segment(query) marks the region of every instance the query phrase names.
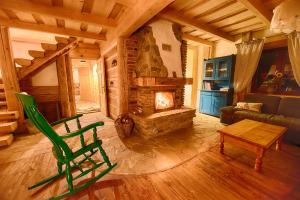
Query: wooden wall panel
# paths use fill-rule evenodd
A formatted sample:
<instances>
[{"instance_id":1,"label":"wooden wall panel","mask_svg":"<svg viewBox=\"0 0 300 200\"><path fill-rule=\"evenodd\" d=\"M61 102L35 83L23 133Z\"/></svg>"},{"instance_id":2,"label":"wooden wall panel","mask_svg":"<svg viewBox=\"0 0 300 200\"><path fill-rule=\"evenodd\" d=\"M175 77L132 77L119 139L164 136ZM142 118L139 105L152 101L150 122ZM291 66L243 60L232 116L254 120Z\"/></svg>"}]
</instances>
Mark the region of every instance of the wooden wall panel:
<instances>
[{"instance_id":1,"label":"wooden wall panel","mask_svg":"<svg viewBox=\"0 0 300 200\"><path fill-rule=\"evenodd\" d=\"M60 119L59 100L59 87L57 86L26 86L28 87L24 87L21 89L34 97L38 105L39 110L50 123L56 121Z\"/></svg>"}]
</instances>

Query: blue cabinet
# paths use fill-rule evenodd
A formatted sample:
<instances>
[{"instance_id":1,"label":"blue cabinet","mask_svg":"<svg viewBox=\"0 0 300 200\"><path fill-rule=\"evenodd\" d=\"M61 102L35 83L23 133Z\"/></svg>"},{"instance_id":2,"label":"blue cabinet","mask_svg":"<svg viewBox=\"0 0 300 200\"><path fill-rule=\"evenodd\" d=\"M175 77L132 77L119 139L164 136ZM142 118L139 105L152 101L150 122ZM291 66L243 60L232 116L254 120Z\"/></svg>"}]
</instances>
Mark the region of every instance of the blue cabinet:
<instances>
[{"instance_id":1,"label":"blue cabinet","mask_svg":"<svg viewBox=\"0 0 300 200\"><path fill-rule=\"evenodd\" d=\"M232 86L233 76L233 67L235 63L235 55L230 55L232 56L227 56L205 60L203 64L203 85L200 91L200 102L199 108L200 112L211 115L216 116L220 116L220 108L232 104L233 90Z\"/></svg>"},{"instance_id":2,"label":"blue cabinet","mask_svg":"<svg viewBox=\"0 0 300 200\"><path fill-rule=\"evenodd\" d=\"M219 116L220 112L220 108L226 106L228 101L228 92L212 91L213 92L203 91L204 90L200 91L200 106L199 108L201 113L203 113L215 116Z\"/></svg>"}]
</instances>

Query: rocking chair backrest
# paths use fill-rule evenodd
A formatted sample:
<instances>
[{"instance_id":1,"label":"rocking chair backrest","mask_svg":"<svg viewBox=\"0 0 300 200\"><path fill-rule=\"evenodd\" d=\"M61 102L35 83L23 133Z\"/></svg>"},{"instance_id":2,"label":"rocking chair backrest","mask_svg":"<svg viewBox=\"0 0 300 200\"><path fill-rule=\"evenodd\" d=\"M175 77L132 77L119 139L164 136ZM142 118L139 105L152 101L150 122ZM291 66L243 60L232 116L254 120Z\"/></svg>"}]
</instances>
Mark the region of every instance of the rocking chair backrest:
<instances>
[{"instance_id":1,"label":"rocking chair backrest","mask_svg":"<svg viewBox=\"0 0 300 200\"><path fill-rule=\"evenodd\" d=\"M21 102L26 113L28 117L32 122L45 136L49 138L53 145L55 150L56 155L58 159L63 160L66 155L68 157L72 155L72 151L59 135L56 133L52 127L38 110L37 105L33 97L25 93L18 93L16 95Z\"/></svg>"}]
</instances>

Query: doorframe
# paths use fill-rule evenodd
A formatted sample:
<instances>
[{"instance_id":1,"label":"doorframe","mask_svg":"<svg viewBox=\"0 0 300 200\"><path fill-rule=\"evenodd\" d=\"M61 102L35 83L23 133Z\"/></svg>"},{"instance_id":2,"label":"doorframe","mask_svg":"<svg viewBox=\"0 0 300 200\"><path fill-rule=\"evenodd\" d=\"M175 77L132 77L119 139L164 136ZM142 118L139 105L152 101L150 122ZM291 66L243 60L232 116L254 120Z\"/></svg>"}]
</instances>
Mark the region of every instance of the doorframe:
<instances>
[{"instance_id":1,"label":"doorframe","mask_svg":"<svg viewBox=\"0 0 300 200\"><path fill-rule=\"evenodd\" d=\"M109 116L108 105L107 89L106 80L106 69L105 60L104 56L101 56L97 61L97 66L98 64L97 70L99 85L99 89L100 89L99 93L100 97L100 109L103 114L108 117ZM101 76L102 74L102 78Z\"/></svg>"}]
</instances>

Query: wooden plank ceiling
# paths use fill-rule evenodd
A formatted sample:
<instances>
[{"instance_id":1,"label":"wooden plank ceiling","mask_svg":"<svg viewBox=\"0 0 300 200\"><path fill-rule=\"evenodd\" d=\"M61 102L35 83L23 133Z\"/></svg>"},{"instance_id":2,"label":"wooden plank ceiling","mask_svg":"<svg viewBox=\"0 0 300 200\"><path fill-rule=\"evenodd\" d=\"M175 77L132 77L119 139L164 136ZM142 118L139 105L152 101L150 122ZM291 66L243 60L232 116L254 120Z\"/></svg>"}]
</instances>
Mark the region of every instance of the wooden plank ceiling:
<instances>
[{"instance_id":1,"label":"wooden plank ceiling","mask_svg":"<svg viewBox=\"0 0 300 200\"><path fill-rule=\"evenodd\" d=\"M105 41L107 38L111 40L106 33L112 33L120 29L120 26L126 26L122 20L130 15L134 15L133 11L137 9L143 9L137 5L142 5L142 0L40 0L0 0L0 23L7 26L26 29L39 30L56 34L85 38L85 42ZM234 42L235 36L245 32L262 30L268 28L272 15L272 9L283 1L281 0L176 0L158 15L161 17L176 22L183 25L184 37L204 42L208 45L221 39ZM164 4L169 3L164 0ZM118 34L109 34L113 36Z\"/></svg>"},{"instance_id":2,"label":"wooden plank ceiling","mask_svg":"<svg viewBox=\"0 0 300 200\"><path fill-rule=\"evenodd\" d=\"M272 16L272 10L284 0L188 0L177 0L160 14L161 17L178 23L183 25L184 36L192 40L198 41L205 40L211 42L217 41L221 39L233 42L237 35L251 31L253 32L265 29L269 27Z\"/></svg>"},{"instance_id":3,"label":"wooden plank ceiling","mask_svg":"<svg viewBox=\"0 0 300 200\"><path fill-rule=\"evenodd\" d=\"M34 30L40 30L57 34L73 36L92 39L92 41L99 40L105 40L107 31L117 26L118 21L121 17L134 2L136 0L75 0L9 0L11 1L4 0L0 0L0 18L1 24L18 28L24 28Z\"/></svg>"}]
</instances>

